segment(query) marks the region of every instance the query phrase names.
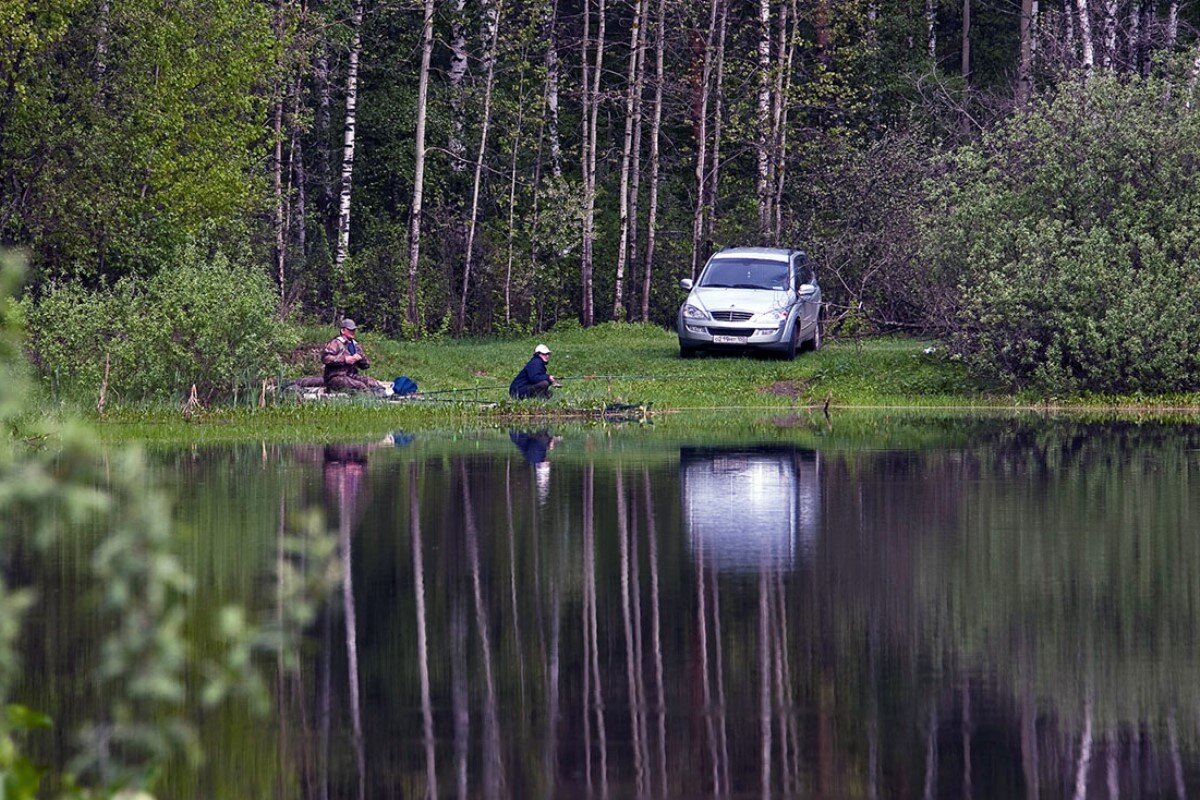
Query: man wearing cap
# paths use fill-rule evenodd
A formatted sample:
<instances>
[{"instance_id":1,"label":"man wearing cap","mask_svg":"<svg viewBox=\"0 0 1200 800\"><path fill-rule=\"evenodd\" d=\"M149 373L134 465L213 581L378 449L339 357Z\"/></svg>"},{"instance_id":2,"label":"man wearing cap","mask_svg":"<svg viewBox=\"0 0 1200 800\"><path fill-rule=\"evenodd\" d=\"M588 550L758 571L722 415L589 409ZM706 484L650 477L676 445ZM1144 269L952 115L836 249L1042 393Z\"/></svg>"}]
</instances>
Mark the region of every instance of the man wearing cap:
<instances>
[{"instance_id":1,"label":"man wearing cap","mask_svg":"<svg viewBox=\"0 0 1200 800\"><path fill-rule=\"evenodd\" d=\"M383 393L388 389L388 385L367 376L359 374L359 370L369 368L369 362L361 346L356 341L356 324L353 319L345 318L340 323L340 334L324 346L321 357L324 368L324 384L327 391L367 391Z\"/></svg>"},{"instance_id":2,"label":"man wearing cap","mask_svg":"<svg viewBox=\"0 0 1200 800\"><path fill-rule=\"evenodd\" d=\"M559 385L554 377L547 372L547 365L552 351L544 344L538 344L531 359L512 381L509 391L511 397L515 399L528 398L549 398L553 395L549 387Z\"/></svg>"}]
</instances>

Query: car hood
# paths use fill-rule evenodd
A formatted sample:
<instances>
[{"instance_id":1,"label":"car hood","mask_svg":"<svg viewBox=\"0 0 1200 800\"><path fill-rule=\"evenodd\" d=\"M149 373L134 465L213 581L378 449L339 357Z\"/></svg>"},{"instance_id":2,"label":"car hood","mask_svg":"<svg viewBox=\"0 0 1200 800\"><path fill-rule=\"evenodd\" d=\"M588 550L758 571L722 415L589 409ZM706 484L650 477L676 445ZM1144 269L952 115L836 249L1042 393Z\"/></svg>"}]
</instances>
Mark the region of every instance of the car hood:
<instances>
[{"instance_id":1,"label":"car hood","mask_svg":"<svg viewBox=\"0 0 1200 800\"><path fill-rule=\"evenodd\" d=\"M692 290L691 298L698 299L703 307L710 312L735 310L751 312L757 314L787 305L789 300L789 292L785 290L778 291L699 287Z\"/></svg>"}]
</instances>

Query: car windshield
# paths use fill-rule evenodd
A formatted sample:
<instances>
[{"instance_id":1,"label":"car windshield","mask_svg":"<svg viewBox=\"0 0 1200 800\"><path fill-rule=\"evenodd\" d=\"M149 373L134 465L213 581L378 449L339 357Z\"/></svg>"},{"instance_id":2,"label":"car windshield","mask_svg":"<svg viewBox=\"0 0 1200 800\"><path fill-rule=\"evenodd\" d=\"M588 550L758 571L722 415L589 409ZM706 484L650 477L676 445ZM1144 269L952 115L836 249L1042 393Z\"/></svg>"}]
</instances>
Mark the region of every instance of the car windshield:
<instances>
[{"instance_id":1,"label":"car windshield","mask_svg":"<svg viewBox=\"0 0 1200 800\"><path fill-rule=\"evenodd\" d=\"M783 261L763 260L736 258L719 258L709 263L700 281L700 286L711 288L730 288L776 290L786 290L788 285L788 264Z\"/></svg>"}]
</instances>

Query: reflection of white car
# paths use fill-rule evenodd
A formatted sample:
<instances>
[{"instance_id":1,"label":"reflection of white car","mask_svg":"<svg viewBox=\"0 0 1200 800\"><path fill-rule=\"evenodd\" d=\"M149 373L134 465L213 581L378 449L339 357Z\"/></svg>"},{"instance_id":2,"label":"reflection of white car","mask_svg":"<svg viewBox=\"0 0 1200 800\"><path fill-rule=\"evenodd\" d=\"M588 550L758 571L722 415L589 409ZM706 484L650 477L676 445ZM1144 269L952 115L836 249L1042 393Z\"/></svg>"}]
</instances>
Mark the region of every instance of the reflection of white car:
<instances>
[{"instance_id":1,"label":"reflection of white car","mask_svg":"<svg viewBox=\"0 0 1200 800\"><path fill-rule=\"evenodd\" d=\"M799 557L814 548L819 533L820 465L818 452L786 448L730 449L682 448L680 456L680 472L683 525L690 552L704 564L721 571L746 572L792 569Z\"/></svg>"},{"instance_id":2,"label":"reflection of white car","mask_svg":"<svg viewBox=\"0 0 1200 800\"><path fill-rule=\"evenodd\" d=\"M699 350L726 347L752 348L780 352L790 361L801 348L819 350L822 343L821 292L814 272L804 251L770 248L732 248L711 256L696 282L685 278L679 285L690 293L678 312L677 327L681 357L690 358Z\"/></svg>"}]
</instances>

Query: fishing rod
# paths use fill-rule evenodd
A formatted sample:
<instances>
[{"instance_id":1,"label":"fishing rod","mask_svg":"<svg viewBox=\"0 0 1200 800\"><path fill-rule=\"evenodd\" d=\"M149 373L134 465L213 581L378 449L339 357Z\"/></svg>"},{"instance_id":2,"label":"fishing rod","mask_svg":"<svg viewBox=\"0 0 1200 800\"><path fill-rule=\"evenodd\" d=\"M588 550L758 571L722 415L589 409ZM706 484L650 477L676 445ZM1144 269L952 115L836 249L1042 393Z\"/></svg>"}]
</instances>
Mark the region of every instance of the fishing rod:
<instances>
[{"instance_id":1,"label":"fishing rod","mask_svg":"<svg viewBox=\"0 0 1200 800\"><path fill-rule=\"evenodd\" d=\"M657 380L689 378L695 376L683 375L627 374L579 374L557 377L556 381L579 380L585 381L596 380L632 380L636 379L645 380ZM422 396L429 397L437 395L470 392L488 392L509 387L508 383L499 383L480 386L453 388L420 392Z\"/></svg>"}]
</instances>

